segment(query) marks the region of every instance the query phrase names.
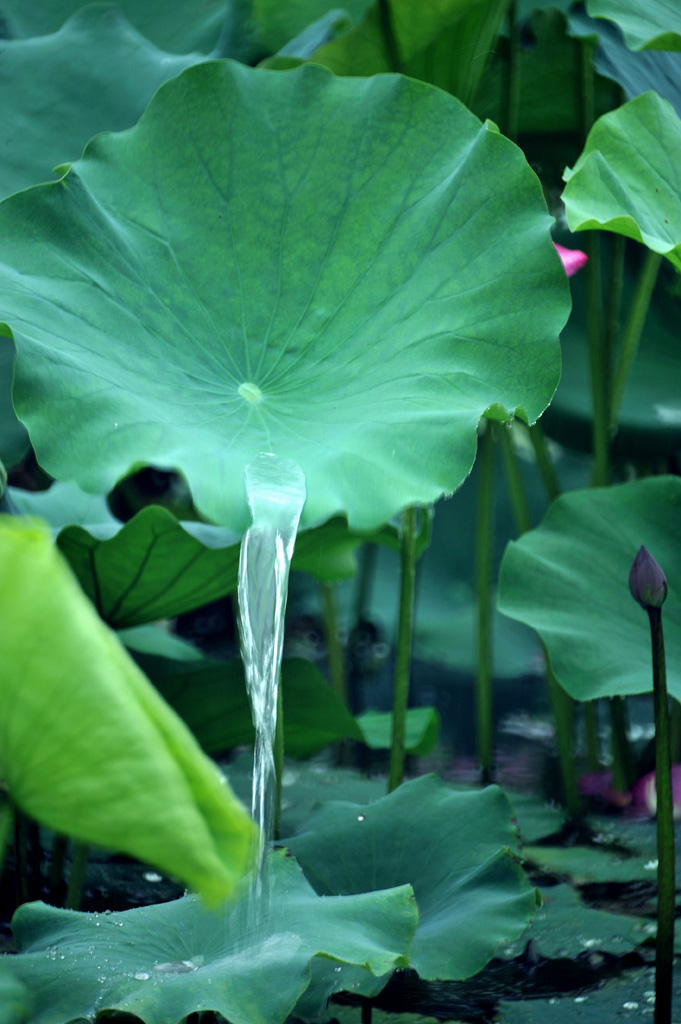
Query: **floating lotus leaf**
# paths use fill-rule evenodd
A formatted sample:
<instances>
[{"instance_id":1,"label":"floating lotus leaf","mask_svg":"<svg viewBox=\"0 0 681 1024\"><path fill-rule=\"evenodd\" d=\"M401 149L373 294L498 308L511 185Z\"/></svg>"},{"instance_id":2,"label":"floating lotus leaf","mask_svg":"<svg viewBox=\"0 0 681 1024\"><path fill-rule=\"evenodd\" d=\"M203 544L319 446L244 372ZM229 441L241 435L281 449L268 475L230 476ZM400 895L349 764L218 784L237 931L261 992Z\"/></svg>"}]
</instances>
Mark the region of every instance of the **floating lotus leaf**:
<instances>
[{"instance_id":1,"label":"floating lotus leaf","mask_svg":"<svg viewBox=\"0 0 681 1024\"><path fill-rule=\"evenodd\" d=\"M583 151L573 169L565 171L566 186L563 193L568 225L572 231L603 228L642 242L650 249L667 257L677 270L681 269L681 121L670 104L651 91L643 94L600 118L590 131Z\"/></svg>"},{"instance_id":2,"label":"floating lotus leaf","mask_svg":"<svg viewBox=\"0 0 681 1024\"><path fill-rule=\"evenodd\" d=\"M645 545L664 569L670 585L663 613L669 690L681 700L681 595L678 584L681 577L681 552L678 544L681 479L674 477L655 477L605 489L593 489L565 494L554 503L540 526L508 546L500 572L499 609L505 614L535 628L545 643L554 672L565 689L578 701L652 691L651 647L648 617L630 595L628 581L631 564L641 545Z\"/></svg>"},{"instance_id":3,"label":"floating lotus leaf","mask_svg":"<svg viewBox=\"0 0 681 1024\"><path fill-rule=\"evenodd\" d=\"M353 964L386 980L396 965L406 965L405 953L413 936L418 914L410 886L356 896L320 899L309 886L296 863L282 851L275 851L268 859L272 898L259 907L250 906L247 891L223 913L209 912L192 896L162 904L105 915L77 913L35 903L22 906L13 919L13 928L20 954L12 960L17 975L35 994L35 1012L31 1024L62 1024L106 1010L134 1014L147 1024L178 1024L194 1011L213 1010L235 1024L282 1023L310 984L312 959L325 957L326 975L339 978L333 991L342 986L342 964ZM316 1003L323 1010L324 991ZM257 913L257 928L251 922Z\"/></svg>"},{"instance_id":4,"label":"floating lotus leaf","mask_svg":"<svg viewBox=\"0 0 681 1024\"><path fill-rule=\"evenodd\" d=\"M217 43L226 17L235 6L235 0L173 0L172 6L165 0L117 0L115 5L96 5L106 18L106 7L120 9L136 30L158 47L171 52L185 54L195 50L208 54ZM44 36L59 31L66 21L84 6L81 0L0 0L0 14L11 37L24 37ZM91 15L97 17L96 8ZM97 98L90 95L90 100Z\"/></svg>"},{"instance_id":5,"label":"floating lotus leaf","mask_svg":"<svg viewBox=\"0 0 681 1024\"><path fill-rule=\"evenodd\" d=\"M676 0L646 0L644 5L634 0L586 0L587 11L593 18L603 18L615 23L621 30L629 48L633 50L681 50L681 10Z\"/></svg>"},{"instance_id":6,"label":"floating lotus leaf","mask_svg":"<svg viewBox=\"0 0 681 1024\"><path fill-rule=\"evenodd\" d=\"M47 528L10 516L0 517L0 621L3 625L0 670L0 776L14 804L38 822L81 841L112 847L154 864L202 892L213 904L227 896L250 862L254 827L247 813L188 731L134 664L114 635L103 625L54 546Z\"/></svg>"},{"instance_id":7,"label":"floating lotus leaf","mask_svg":"<svg viewBox=\"0 0 681 1024\"><path fill-rule=\"evenodd\" d=\"M107 492L119 477L141 462L180 469L190 483L196 504L208 518L241 533L250 521L243 480L243 467L262 450L293 459L302 467L308 484L303 528L346 512L352 529L374 529L410 502L427 504L459 486L473 464L479 416L537 418L555 390L559 369L558 335L569 308L567 282L548 235L549 220L536 178L517 148L445 93L395 75L364 80L339 79L312 65L282 75L221 61L194 66L159 89L135 129L97 137L63 180L16 194L0 205L3 246L0 304L17 344L15 399L43 466L59 479L76 480L86 491Z\"/></svg>"},{"instance_id":8,"label":"floating lotus leaf","mask_svg":"<svg viewBox=\"0 0 681 1024\"><path fill-rule=\"evenodd\" d=\"M52 180L55 165L78 158L89 139L99 131L120 130L134 124L159 85L202 57L196 55L181 57L163 52L141 37L118 11L108 6L96 5L79 12L53 34L25 40L0 40L0 101L3 112L0 128L3 158L0 164L0 197L42 181Z\"/></svg>"},{"instance_id":9,"label":"floating lotus leaf","mask_svg":"<svg viewBox=\"0 0 681 1024\"><path fill-rule=\"evenodd\" d=\"M410 965L425 979L464 979L478 972L490 960L500 945L518 937L535 914L536 895L511 851L519 848L509 800L497 786L474 792L454 792L434 776L426 776L402 785L390 795L367 805L339 801L323 804L300 834L282 842L291 849L317 892L324 894L365 892L410 881L419 907L419 924L409 954Z\"/></svg>"}]
</instances>

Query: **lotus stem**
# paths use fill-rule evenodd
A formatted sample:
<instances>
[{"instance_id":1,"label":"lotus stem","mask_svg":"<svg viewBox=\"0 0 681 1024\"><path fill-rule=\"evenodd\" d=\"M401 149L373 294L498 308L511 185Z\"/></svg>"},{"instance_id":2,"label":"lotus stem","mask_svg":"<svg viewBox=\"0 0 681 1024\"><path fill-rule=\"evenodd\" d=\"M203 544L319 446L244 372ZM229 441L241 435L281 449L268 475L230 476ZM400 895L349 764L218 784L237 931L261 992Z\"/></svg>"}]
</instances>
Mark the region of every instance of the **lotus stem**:
<instances>
[{"instance_id":1,"label":"lotus stem","mask_svg":"<svg viewBox=\"0 0 681 1024\"><path fill-rule=\"evenodd\" d=\"M662 259L660 254L647 250L643 265L630 307L626 324L623 333L618 362L613 385L610 415L610 430L613 435L616 430L624 396L652 297Z\"/></svg>"},{"instance_id":2,"label":"lotus stem","mask_svg":"<svg viewBox=\"0 0 681 1024\"><path fill-rule=\"evenodd\" d=\"M600 237L597 233L589 232L584 244L588 257L586 268L586 297L587 301L586 324L589 353L593 414L592 438L594 463L592 478L592 486L607 486L610 482L611 473L610 456L610 399L611 363L607 337L604 328L602 312L602 301Z\"/></svg>"},{"instance_id":3,"label":"lotus stem","mask_svg":"<svg viewBox=\"0 0 681 1024\"><path fill-rule=\"evenodd\" d=\"M672 696L671 701L670 726L670 753L672 764L681 763L681 705L677 699Z\"/></svg>"},{"instance_id":4,"label":"lotus stem","mask_svg":"<svg viewBox=\"0 0 681 1024\"><path fill-rule=\"evenodd\" d=\"M512 427L501 424L494 424L494 432L500 444L508 489L518 538L533 527L525 489L518 459L512 445L511 436Z\"/></svg>"},{"instance_id":5,"label":"lotus stem","mask_svg":"<svg viewBox=\"0 0 681 1024\"><path fill-rule=\"evenodd\" d=\"M612 354L617 350L620 334L620 324L621 304L624 281L624 272L626 248L626 241L623 236L615 234L611 236L611 254L609 292L606 325L609 349Z\"/></svg>"},{"instance_id":6,"label":"lotus stem","mask_svg":"<svg viewBox=\"0 0 681 1024\"><path fill-rule=\"evenodd\" d=\"M56 904L60 898L64 865L68 841L67 837L57 833L53 838L49 882L49 889L51 901Z\"/></svg>"},{"instance_id":7,"label":"lotus stem","mask_svg":"<svg viewBox=\"0 0 681 1024\"><path fill-rule=\"evenodd\" d=\"M655 1024L671 1024L675 912L675 848L670 740L665 654L661 608L647 608L650 623L653 672L655 732L656 740L657 841L658 859L658 883L655 1006Z\"/></svg>"},{"instance_id":8,"label":"lotus stem","mask_svg":"<svg viewBox=\"0 0 681 1024\"><path fill-rule=\"evenodd\" d=\"M348 705L348 692L343 649L339 639L338 619L334 587L328 584L322 583L320 585L326 640L329 674L332 687L346 706Z\"/></svg>"},{"instance_id":9,"label":"lotus stem","mask_svg":"<svg viewBox=\"0 0 681 1024\"><path fill-rule=\"evenodd\" d=\"M628 737L628 719L626 703L624 697L612 697L609 702L611 729L611 750L613 761L612 769L613 779L613 788L618 792L627 792L634 783L636 775L635 761Z\"/></svg>"},{"instance_id":10,"label":"lotus stem","mask_svg":"<svg viewBox=\"0 0 681 1024\"><path fill-rule=\"evenodd\" d=\"M411 656L415 591L417 509L412 506L402 512L400 561L401 565L401 579L398 629L394 684L392 735L388 792L392 792L403 782L405 763L406 717L409 697Z\"/></svg>"},{"instance_id":11,"label":"lotus stem","mask_svg":"<svg viewBox=\"0 0 681 1024\"><path fill-rule=\"evenodd\" d=\"M508 8L509 34L508 55L506 69L506 87L505 134L511 141L516 141L518 133L520 102L520 67L518 59L520 48L520 31L518 21L518 6L516 0L512 0Z\"/></svg>"},{"instance_id":12,"label":"lotus stem","mask_svg":"<svg viewBox=\"0 0 681 1024\"><path fill-rule=\"evenodd\" d=\"M551 502L558 498L562 489L553 461L549 452L547 441L540 423L538 421L527 429L535 454L538 469L548 496Z\"/></svg>"},{"instance_id":13,"label":"lotus stem","mask_svg":"<svg viewBox=\"0 0 681 1024\"><path fill-rule=\"evenodd\" d=\"M588 701L583 704L586 753L586 761L588 770L592 772L600 771L601 766L599 749L597 719L596 714L596 701Z\"/></svg>"},{"instance_id":14,"label":"lotus stem","mask_svg":"<svg viewBox=\"0 0 681 1024\"><path fill-rule=\"evenodd\" d=\"M64 905L66 909L78 910L80 906L88 860L89 846L84 843L76 842L73 846L68 884Z\"/></svg>"},{"instance_id":15,"label":"lotus stem","mask_svg":"<svg viewBox=\"0 0 681 1024\"><path fill-rule=\"evenodd\" d=\"M661 609L667 595L667 583L663 570L646 548L641 547L632 564L629 577L629 586L632 596L646 610L649 619L652 655L656 765L655 772L657 829L658 879L655 1003L655 1024L671 1024L675 910L675 848L668 698L666 678L666 664Z\"/></svg>"},{"instance_id":16,"label":"lotus stem","mask_svg":"<svg viewBox=\"0 0 681 1024\"><path fill-rule=\"evenodd\" d=\"M475 543L475 573L477 605L477 679L476 696L477 748L482 784L487 785L492 781L494 770L494 728L492 662L492 606L491 597L492 575L494 496L494 440L491 422L487 422L479 443L480 450L479 454L480 476L478 494Z\"/></svg>"},{"instance_id":17,"label":"lotus stem","mask_svg":"<svg viewBox=\"0 0 681 1024\"><path fill-rule=\"evenodd\" d=\"M396 37L394 30L390 0L378 0L378 7L379 19L389 66L391 71L397 73L403 73L403 66Z\"/></svg>"}]
</instances>

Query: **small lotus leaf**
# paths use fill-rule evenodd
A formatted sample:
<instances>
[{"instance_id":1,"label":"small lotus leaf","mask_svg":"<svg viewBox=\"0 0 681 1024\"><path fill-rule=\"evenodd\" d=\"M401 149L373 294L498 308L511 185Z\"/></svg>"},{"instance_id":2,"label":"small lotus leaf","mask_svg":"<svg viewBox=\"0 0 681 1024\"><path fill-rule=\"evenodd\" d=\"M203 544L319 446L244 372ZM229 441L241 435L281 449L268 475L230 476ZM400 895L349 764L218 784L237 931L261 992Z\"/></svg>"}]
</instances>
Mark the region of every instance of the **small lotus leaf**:
<instances>
[{"instance_id":1,"label":"small lotus leaf","mask_svg":"<svg viewBox=\"0 0 681 1024\"><path fill-rule=\"evenodd\" d=\"M419 925L409 953L410 965L425 979L464 979L478 972L490 960L500 945L518 937L533 917L537 899L512 851L519 849L509 801L497 786L476 792L454 792L434 776L425 776L402 785L390 795L368 805L344 802L324 803L299 835L283 841L299 860L308 878L319 894L356 893L409 882L413 887L419 909Z\"/></svg>"},{"instance_id":2,"label":"small lotus leaf","mask_svg":"<svg viewBox=\"0 0 681 1024\"><path fill-rule=\"evenodd\" d=\"M408 708L406 715L405 749L407 753L419 756L426 756L433 751L439 738L441 722L438 710L434 707ZM358 717L357 722L361 731L363 742L372 749L391 749L393 714L374 711L368 711Z\"/></svg>"},{"instance_id":3,"label":"small lotus leaf","mask_svg":"<svg viewBox=\"0 0 681 1024\"><path fill-rule=\"evenodd\" d=\"M76 480L87 490L103 492L141 461L182 470L204 515L240 533L250 524L243 468L261 450L294 459L304 471L308 496L301 523L303 529L345 512L352 529L374 529L409 503L427 504L459 486L472 466L480 415L536 420L556 388L559 362L557 335L568 313L568 286L547 232L549 220L536 178L518 150L490 125L481 125L456 99L399 75L346 80L310 64L282 75L217 60L193 66L159 89L135 129L97 137L63 180L15 194L0 205L3 252L1 306L17 342L15 400L43 466L59 479Z\"/></svg>"},{"instance_id":4,"label":"small lotus leaf","mask_svg":"<svg viewBox=\"0 0 681 1024\"><path fill-rule=\"evenodd\" d=\"M643 5L635 0L586 0L587 11L593 18L603 18L615 23L621 30L629 48L633 50L681 50L681 9L675 0L647 0Z\"/></svg>"},{"instance_id":5,"label":"small lotus leaf","mask_svg":"<svg viewBox=\"0 0 681 1024\"><path fill-rule=\"evenodd\" d=\"M185 727L133 663L115 636L103 625L53 545L47 528L9 516L0 517L0 620L3 624L0 670L0 775L13 802L36 821L81 841L124 851L186 881L214 904L225 897L249 865L254 827L247 813Z\"/></svg>"},{"instance_id":6,"label":"small lotus leaf","mask_svg":"<svg viewBox=\"0 0 681 1024\"><path fill-rule=\"evenodd\" d=\"M553 670L562 686L575 698L583 701L605 696L615 696L652 691L650 633L647 615L630 596L628 581L631 564L641 545L645 545L665 570L670 587L663 613L667 659L667 680L670 691L681 700L681 593L678 582L681 578L681 553L678 542L681 479L674 477L656 477L613 487L573 492L559 497L540 526L508 546L500 572L499 609L505 614L535 628L546 646Z\"/></svg>"},{"instance_id":7,"label":"small lotus leaf","mask_svg":"<svg viewBox=\"0 0 681 1024\"><path fill-rule=\"evenodd\" d=\"M642 242L650 249L667 257L677 270L681 269L681 121L669 103L650 90L600 118L590 131L583 151L573 169L565 171L566 186L563 193L568 225L572 231L603 228Z\"/></svg>"},{"instance_id":8,"label":"small lotus leaf","mask_svg":"<svg viewBox=\"0 0 681 1024\"><path fill-rule=\"evenodd\" d=\"M409 886L357 896L320 899L306 882L298 865L282 851L271 853L268 865L271 897L258 906L250 901L247 888L224 913L209 912L192 896L167 903L105 915L76 913L36 903L25 905L14 915L13 928L20 954L13 960L17 975L35 994L36 1006L32 1024L61 1024L105 1010L135 1014L147 1024L178 1024L190 1013L212 1009L234 1024L281 1024L310 984L312 959L319 956L326 958L326 975L342 964L354 964L386 980L396 965L402 965L417 922L416 904Z\"/></svg>"},{"instance_id":9,"label":"small lotus leaf","mask_svg":"<svg viewBox=\"0 0 681 1024\"><path fill-rule=\"evenodd\" d=\"M0 164L0 197L40 182L52 179L55 165L78 159L90 137L104 130L120 130L133 125L160 84L202 58L198 55L179 57L161 51L140 36L119 11L104 5L88 7L76 14L54 34L26 40L0 40L0 101L3 111L1 133L3 158Z\"/></svg>"}]
</instances>

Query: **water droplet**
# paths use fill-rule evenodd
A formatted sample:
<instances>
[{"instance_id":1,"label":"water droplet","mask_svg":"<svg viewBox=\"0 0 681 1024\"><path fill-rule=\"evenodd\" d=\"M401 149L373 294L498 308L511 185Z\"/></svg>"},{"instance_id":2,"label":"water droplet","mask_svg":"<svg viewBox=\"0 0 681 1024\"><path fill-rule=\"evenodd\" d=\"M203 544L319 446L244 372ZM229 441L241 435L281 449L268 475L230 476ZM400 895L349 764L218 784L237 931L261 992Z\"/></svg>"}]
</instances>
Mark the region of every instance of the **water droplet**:
<instances>
[{"instance_id":1,"label":"water droplet","mask_svg":"<svg viewBox=\"0 0 681 1024\"><path fill-rule=\"evenodd\" d=\"M113 427L114 425L114 429L117 429L119 425L118 422L114 422Z\"/></svg>"},{"instance_id":2,"label":"water droplet","mask_svg":"<svg viewBox=\"0 0 681 1024\"><path fill-rule=\"evenodd\" d=\"M643 865L644 870L654 871L658 869L658 860L654 859L647 862Z\"/></svg>"},{"instance_id":3,"label":"water droplet","mask_svg":"<svg viewBox=\"0 0 681 1024\"><path fill-rule=\"evenodd\" d=\"M156 974L171 974L190 973L197 969L198 965L190 960L181 960L183 961L168 962L155 965L153 969Z\"/></svg>"},{"instance_id":4,"label":"water droplet","mask_svg":"<svg viewBox=\"0 0 681 1024\"><path fill-rule=\"evenodd\" d=\"M134 978L141 981L150 979L150 974L143 971L141 971L134 974Z\"/></svg>"},{"instance_id":5,"label":"water droplet","mask_svg":"<svg viewBox=\"0 0 681 1024\"><path fill-rule=\"evenodd\" d=\"M338 966L334 968L334 972L339 973L341 972L342 968L339 966Z\"/></svg>"},{"instance_id":6,"label":"water droplet","mask_svg":"<svg viewBox=\"0 0 681 1024\"><path fill-rule=\"evenodd\" d=\"M633 1001L623 1003L623 1008L627 1010L634 1010L639 1008L639 1003L634 1001Z\"/></svg>"},{"instance_id":7,"label":"water droplet","mask_svg":"<svg viewBox=\"0 0 681 1024\"><path fill-rule=\"evenodd\" d=\"M357 816L357 821L362 822L366 819L366 815L365 814L361 814Z\"/></svg>"},{"instance_id":8,"label":"water droplet","mask_svg":"<svg viewBox=\"0 0 681 1024\"><path fill-rule=\"evenodd\" d=\"M574 1002L577 1003L582 1003L586 1002L588 997L586 996L579 996L574 998Z\"/></svg>"},{"instance_id":9,"label":"water droplet","mask_svg":"<svg viewBox=\"0 0 681 1024\"><path fill-rule=\"evenodd\" d=\"M598 944L599 939L586 939L582 941L582 945L587 949L595 948Z\"/></svg>"},{"instance_id":10,"label":"water droplet","mask_svg":"<svg viewBox=\"0 0 681 1024\"><path fill-rule=\"evenodd\" d=\"M162 877L159 873L149 871L143 874L143 878L147 881L153 883L157 883L162 881Z\"/></svg>"}]
</instances>

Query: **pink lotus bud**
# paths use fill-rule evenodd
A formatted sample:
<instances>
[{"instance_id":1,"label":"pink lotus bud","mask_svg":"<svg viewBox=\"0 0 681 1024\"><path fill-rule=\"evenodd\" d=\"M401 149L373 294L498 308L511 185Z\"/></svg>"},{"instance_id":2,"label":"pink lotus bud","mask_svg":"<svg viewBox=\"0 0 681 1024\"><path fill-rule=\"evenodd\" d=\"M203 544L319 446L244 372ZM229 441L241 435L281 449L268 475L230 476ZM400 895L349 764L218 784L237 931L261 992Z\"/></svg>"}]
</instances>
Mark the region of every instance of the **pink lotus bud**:
<instances>
[{"instance_id":1,"label":"pink lotus bud","mask_svg":"<svg viewBox=\"0 0 681 1024\"><path fill-rule=\"evenodd\" d=\"M653 556L642 545L632 564L629 576L629 585L630 591L635 600L645 609L660 608L667 596L667 583L663 570Z\"/></svg>"},{"instance_id":2,"label":"pink lotus bud","mask_svg":"<svg viewBox=\"0 0 681 1024\"><path fill-rule=\"evenodd\" d=\"M575 274L586 264L588 257L584 251L568 249L554 242L554 246L560 257L567 275L569 278Z\"/></svg>"}]
</instances>

